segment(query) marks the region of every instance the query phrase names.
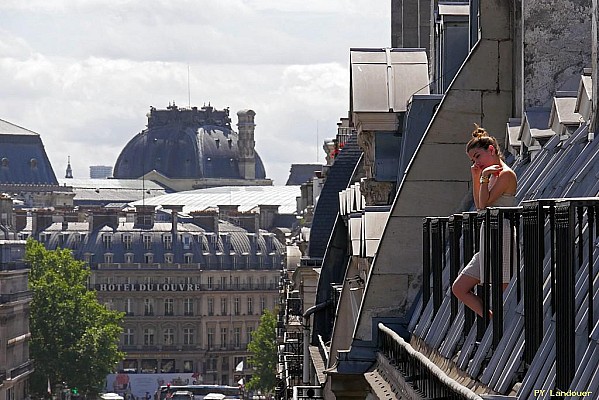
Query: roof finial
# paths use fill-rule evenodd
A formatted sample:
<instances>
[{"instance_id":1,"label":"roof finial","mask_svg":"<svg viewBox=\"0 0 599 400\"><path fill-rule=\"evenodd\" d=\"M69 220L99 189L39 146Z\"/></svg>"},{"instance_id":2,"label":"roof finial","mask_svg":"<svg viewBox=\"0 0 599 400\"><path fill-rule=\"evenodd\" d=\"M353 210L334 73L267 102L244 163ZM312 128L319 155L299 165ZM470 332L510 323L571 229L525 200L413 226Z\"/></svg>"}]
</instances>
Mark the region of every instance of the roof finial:
<instances>
[{"instance_id":1,"label":"roof finial","mask_svg":"<svg viewBox=\"0 0 599 400\"><path fill-rule=\"evenodd\" d=\"M71 179L73 178L71 165L70 164L70 156L68 156L68 162L66 170L65 178L67 179Z\"/></svg>"}]
</instances>

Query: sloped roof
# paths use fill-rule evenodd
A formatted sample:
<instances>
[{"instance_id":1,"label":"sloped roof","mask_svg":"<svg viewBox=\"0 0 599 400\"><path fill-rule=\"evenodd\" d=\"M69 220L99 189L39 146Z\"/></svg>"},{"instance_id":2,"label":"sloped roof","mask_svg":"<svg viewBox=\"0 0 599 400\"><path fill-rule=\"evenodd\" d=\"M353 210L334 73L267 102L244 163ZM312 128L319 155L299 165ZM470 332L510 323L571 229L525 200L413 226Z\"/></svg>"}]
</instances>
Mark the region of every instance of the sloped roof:
<instances>
[{"instance_id":1,"label":"sloped roof","mask_svg":"<svg viewBox=\"0 0 599 400\"><path fill-rule=\"evenodd\" d=\"M155 197L149 199L145 199L145 205L183 205L183 213L189 213L195 211L200 211L215 207L219 205L238 205L239 212L246 212L256 208L260 205L280 205L278 210L280 214L293 214L297 208L296 198L301 195L300 186L225 186L173 193ZM141 205L141 201L137 201L132 205Z\"/></svg>"},{"instance_id":2,"label":"sloped roof","mask_svg":"<svg viewBox=\"0 0 599 400\"><path fill-rule=\"evenodd\" d=\"M313 177L314 177L315 171L322 171L322 164L292 164L291 167L289 176L286 185L300 185L307 182Z\"/></svg>"},{"instance_id":3,"label":"sloped roof","mask_svg":"<svg viewBox=\"0 0 599 400\"><path fill-rule=\"evenodd\" d=\"M310 238L308 252L309 257L316 258L323 258L339 209L339 192L347 188L350 182L357 164L361 157L362 152L357 143L357 135L351 135L343 148L339 153L329 171L314 212L313 222L310 232Z\"/></svg>"},{"instance_id":4,"label":"sloped roof","mask_svg":"<svg viewBox=\"0 0 599 400\"><path fill-rule=\"evenodd\" d=\"M57 185L56 177L48 158L39 134L11 123L4 120L0 120L0 184L21 184L44 185Z\"/></svg>"}]
</instances>

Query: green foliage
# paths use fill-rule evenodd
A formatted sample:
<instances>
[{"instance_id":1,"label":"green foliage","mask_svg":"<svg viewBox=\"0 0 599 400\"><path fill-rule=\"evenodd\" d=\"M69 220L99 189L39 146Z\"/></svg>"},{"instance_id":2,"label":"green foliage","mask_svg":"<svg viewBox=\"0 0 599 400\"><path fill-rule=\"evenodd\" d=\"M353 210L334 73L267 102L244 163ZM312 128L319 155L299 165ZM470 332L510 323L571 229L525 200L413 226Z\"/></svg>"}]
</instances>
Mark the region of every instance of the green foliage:
<instances>
[{"instance_id":1,"label":"green foliage","mask_svg":"<svg viewBox=\"0 0 599 400\"><path fill-rule=\"evenodd\" d=\"M264 393L269 393L273 391L276 385L277 350L276 343L276 314L266 309L261 317L259 327L252 333L252 339L247 348L251 354L250 359L255 371L251 379L246 385L248 390L260 390Z\"/></svg>"},{"instance_id":2,"label":"green foliage","mask_svg":"<svg viewBox=\"0 0 599 400\"><path fill-rule=\"evenodd\" d=\"M74 259L70 251L65 249L50 251L45 249L43 245L30 239L27 244L26 259L30 264L29 284L33 294L30 317L31 340L30 345L30 356L35 362L35 372L31 380L32 392L39 394L46 394L48 378L52 384L65 382L71 387L77 387L81 393L97 393L102 386L106 376L124 356L118 349L119 338L122 332L123 313L109 310L98 302L95 292L87 290L87 284L90 272L83 262Z\"/></svg>"}]
</instances>

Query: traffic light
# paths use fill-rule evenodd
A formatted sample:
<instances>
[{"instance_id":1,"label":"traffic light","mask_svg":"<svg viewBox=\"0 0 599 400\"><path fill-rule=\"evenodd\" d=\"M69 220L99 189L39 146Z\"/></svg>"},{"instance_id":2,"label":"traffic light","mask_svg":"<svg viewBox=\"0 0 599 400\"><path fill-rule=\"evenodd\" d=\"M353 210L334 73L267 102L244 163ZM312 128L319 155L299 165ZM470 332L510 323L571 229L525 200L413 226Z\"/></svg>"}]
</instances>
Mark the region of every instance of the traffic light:
<instances>
[{"instance_id":1,"label":"traffic light","mask_svg":"<svg viewBox=\"0 0 599 400\"><path fill-rule=\"evenodd\" d=\"M76 395L78 394L78 390L76 387L71 389L72 394Z\"/></svg>"}]
</instances>

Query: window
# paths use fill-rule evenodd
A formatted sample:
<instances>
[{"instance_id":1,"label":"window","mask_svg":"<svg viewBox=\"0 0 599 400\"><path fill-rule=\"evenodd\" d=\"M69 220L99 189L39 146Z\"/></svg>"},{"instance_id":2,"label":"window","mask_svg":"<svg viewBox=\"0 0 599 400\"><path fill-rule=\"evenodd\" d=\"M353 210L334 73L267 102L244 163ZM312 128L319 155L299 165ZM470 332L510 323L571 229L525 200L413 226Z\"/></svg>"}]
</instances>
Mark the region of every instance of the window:
<instances>
[{"instance_id":1,"label":"window","mask_svg":"<svg viewBox=\"0 0 599 400\"><path fill-rule=\"evenodd\" d=\"M249 289L253 289L253 278L251 277L247 277L247 281L248 287Z\"/></svg>"},{"instance_id":2,"label":"window","mask_svg":"<svg viewBox=\"0 0 599 400\"><path fill-rule=\"evenodd\" d=\"M164 254L164 262L167 264L172 264L173 262L173 254L171 253L168 253Z\"/></svg>"},{"instance_id":3,"label":"window","mask_svg":"<svg viewBox=\"0 0 599 400\"><path fill-rule=\"evenodd\" d=\"M192 328L184 328L183 331L183 344L186 345L190 345L194 344L194 329Z\"/></svg>"},{"instance_id":4,"label":"window","mask_svg":"<svg viewBox=\"0 0 599 400\"><path fill-rule=\"evenodd\" d=\"M148 328L144 329L144 345L149 346L155 345L154 344L154 329L152 328Z\"/></svg>"},{"instance_id":5,"label":"window","mask_svg":"<svg viewBox=\"0 0 599 400\"><path fill-rule=\"evenodd\" d=\"M132 264L134 261L134 254L132 253L125 253L124 256L125 263L130 264Z\"/></svg>"},{"instance_id":6,"label":"window","mask_svg":"<svg viewBox=\"0 0 599 400\"><path fill-rule=\"evenodd\" d=\"M214 344L215 328L211 327L208 327L207 330L207 347L210 349L214 348Z\"/></svg>"},{"instance_id":7,"label":"window","mask_svg":"<svg viewBox=\"0 0 599 400\"><path fill-rule=\"evenodd\" d=\"M164 345L174 345L174 329L172 328L165 328L164 331Z\"/></svg>"},{"instance_id":8,"label":"window","mask_svg":"<svg viewBox=\"0 0 599 400\"><path fill-rule=\"evenodd\" d=\"M152 237L149 235L143 235L143 239L144 249L148 250L152 248Z\"/></svg>"},{"instance_id":9,"label":"window","mask_svg":"<svg viewBox=\"0 0 599 400\"><path fill-rule=\"evenodd\" d=\"M165 250L171 250L172 248L172 236L169 234L163 236L163 241Z\"/></svg>"},{"instance_id":10,"label":"window","mask_svg":"<svg viewBox=\"0 0 599 400\"><path fill-rule=\"evenodd\" d=\"M225 276L221 276L220 279L220 288L223 289L227 288L227 277Z\"/></svg>"},{"instance_id":11,"label":"window","mask_svg":"<svg viewBox=\"0 0 599 400\"><path fill-rule=\"evenodd\" d=\"M248 297L247 300L247 311L248 315L253 315L253 299L252 297Z\"/></svg>"},{"instance_id":12,"label":"window","mask_svg":"<svg viewBox=\"0 0 599 400\"><path fill-rule=\"evenodd\" d=\"M221 343L221 348L226 348L227 344L227 333L228 329L226 328L221 328L221 335L220 339Z\"/></svg>"},{"instance_id":13,"label":"window","mask_svg":"<svg viewBox=\"0 0 599 400\"><path fill-rule=\"evenodd\" d=\"M195 372L194 369L194 364L192 360L184 360L183 363L183 371L184 373Z\"/></svg>"},{"instance_id":14,"label":"window","mask_svg":"<svg viewBox=\"0 0 599 400\"><path fill-rule=\"evenodd\" d=\"M184 315L187 316L193 316L194 314L194 305L193 301L195 301L191 298L188 298L184 299Z\"/></svg>"},{"instance_id":15,"label":"window","mask_svg":"<svg viewBox=\"0 0 599 400\"><path fill-rule=\"evenodd\" d=\"M234 300L234 315L238 316L239 314L240 316L240 304L241 300L239 297L235 297Z\"/></svg>"},{"instance_id":16,"label":"window","mask_svg":"<svg viewBox=\"0 0 599 400\"><path fill-rule=\"evenodd\" d=\"M208 276L207 281L207 288L209 289L213 289L214 282L212 281L214 281L212 276Z\"/></svg>"},{"instance_id":17,"label":"window","mask_svg":"<svg viewBox=\"0 0 599 400\"><path fill-rule=\"evenodd\" d=\"M164 302L164 315L167 316L173 316L174 314L174 299L170 298L166 298Z\"/></svg>"},{"instance_id":18,"label":"window","mask_svg":"<svg viewBox=\"0 0 599 400\"><path fill-rule=\"evenodd\" d=\"M102 237L103 244L105 249L111 249L112 243L112 235L108 234L103 234Z\"/></svg>"},{"instance_id":19,"label":"window","mask_svg":"<svg viewBox=\"0 0 599 400\"><path fill-rule=\"evenodd\" d=\"M215 315L214 314L214 298L210 297L207 300L207 311L209 316Z\"/></svg>"},{"instance_id":20,"label":"window","mask_svg":"<svg viewBox=\"0 0 599 400\"><path fill-rule=\"evenodd\" d=\"M248 325L246 329L247 337L247 343L250 343L252 340L252 336L254 329L254 327L250 325Z\"/></svg>"},{"instance_id":21,"label":"window","mask_svg":"<svg viewBox=\"0 0 599 400\"><path fill-rule=\"evenodd\" d=\"M191 243L191 237L188 235L184 235L182 236L183 248L186 249L190 249Z\"/></svg>"},{"instance_id":22,"label":"window","mask_svg":"<svg viewBox=\"0 0 599 400\"><path fill-rule=\"evenodd\" d=\"M260 307L261 313L265 313L264 312L266 308L266 298L264 297L260 297Z\"/></svg>"},{"instance_id":23,"label":"window","mask_svg":"<svg viewBox=\"0 0 599 400\"><path fill-rule=\"evenodd\" d=\"M240 348L241 346L241 328L239 327L235 327L233 333L234 347L236 348Z\"/></svg>"},{"instance_id":24,"label":"window","mask_svg":"<svg viewBox=\"0 0 599 400\"><path fill-rule=\"evenodd\" d=\"M112 264L113 262L113 254L111 253L105 253L104 256L104 263L108 264Z\"/></svg>"},{"instance_id":25,"label":"window","mask_svg":"<svg viewBox=\"0 0 599 400\"><path fill-rule=\"evenodd\" d=\"M146 316L150 316L154 315L154 310L153 299L147 298L145 299L144 300L144 315Z\"/></svg>"},{"instance_id":26,"label":"window","mask_svg":"<svg viewBox=\"0 0 599 400\"><path fill-rule=\"evenodd\" d=\"M127 298L125 302L125 312L127 316L132 316L134 315L133 308L133 302L131 298Z\"/></svg>"},{"instance_id":27,"label":"window","mask_svg":"<svg viewBox=\"0 0 599 400\"><path fill-rule=\"evenodd\" d=\"M184 262L185 264L189 264L193 263L193 254L189 253L185 253L187 254L184 254Z\"/></svg>"},{"instance_id":28,"label":"window","mask_svg":"<svg viewBox=\"0 0 599 400\"><path fill-rule=\"evenodd\" d=\"M236 289L240 289L240 278L238 277L234 277L233 282L235 290Z\"/></svg>"},{"instance_id":29,"label":"window","mask_svg":"<svg viewBox=\"0 0 599 400\"><path fill-rule=\"evenodd\" d=\"M124 340L123 342L125 346L131 346L135 344L135 336L134 332L135 332L133 328L126 328L124 331Z\"/></svg>"},{"instance_id":30,"label":"window","mask_svg":"<svg viewBox=\"0 0 599 400\"><path fill-rule=\"evenodd\" d=\"M150 264L153 263L153 254L151 253L148 253L144 254L144 261L146 264Z\"/></svg>"},{"instance_id":31,"label":"window","mask_svg":"<svg viewBox=\"0 0 599 400\"><path fill-rule=\"evenodd\" d=\"M260 279L260 284L259 282L260 287L258 288L262 289L266 289L267 287L266 278L265 276L261 276Z\"/></svg>"},{"instance_id":32,"label":"window","mask_svg":"<svg viewBox=\"0 0 599 400\"><path fill-rule=\"evenodd\" d=\"M220 299L220 311L221 315L227 315L227 299L228 298L224 297Z\"/></svg>"},{"instance_id":33,"label":"window","mask_svg":"<svg viewBox=\"0 0 599 400\"><path fill-rule=\"evenodd\" d=\"M122 237L122 243L125 250L130 250L132 246L132 236L127 234L124 234Z\"/></svg>"}]
</instances>

